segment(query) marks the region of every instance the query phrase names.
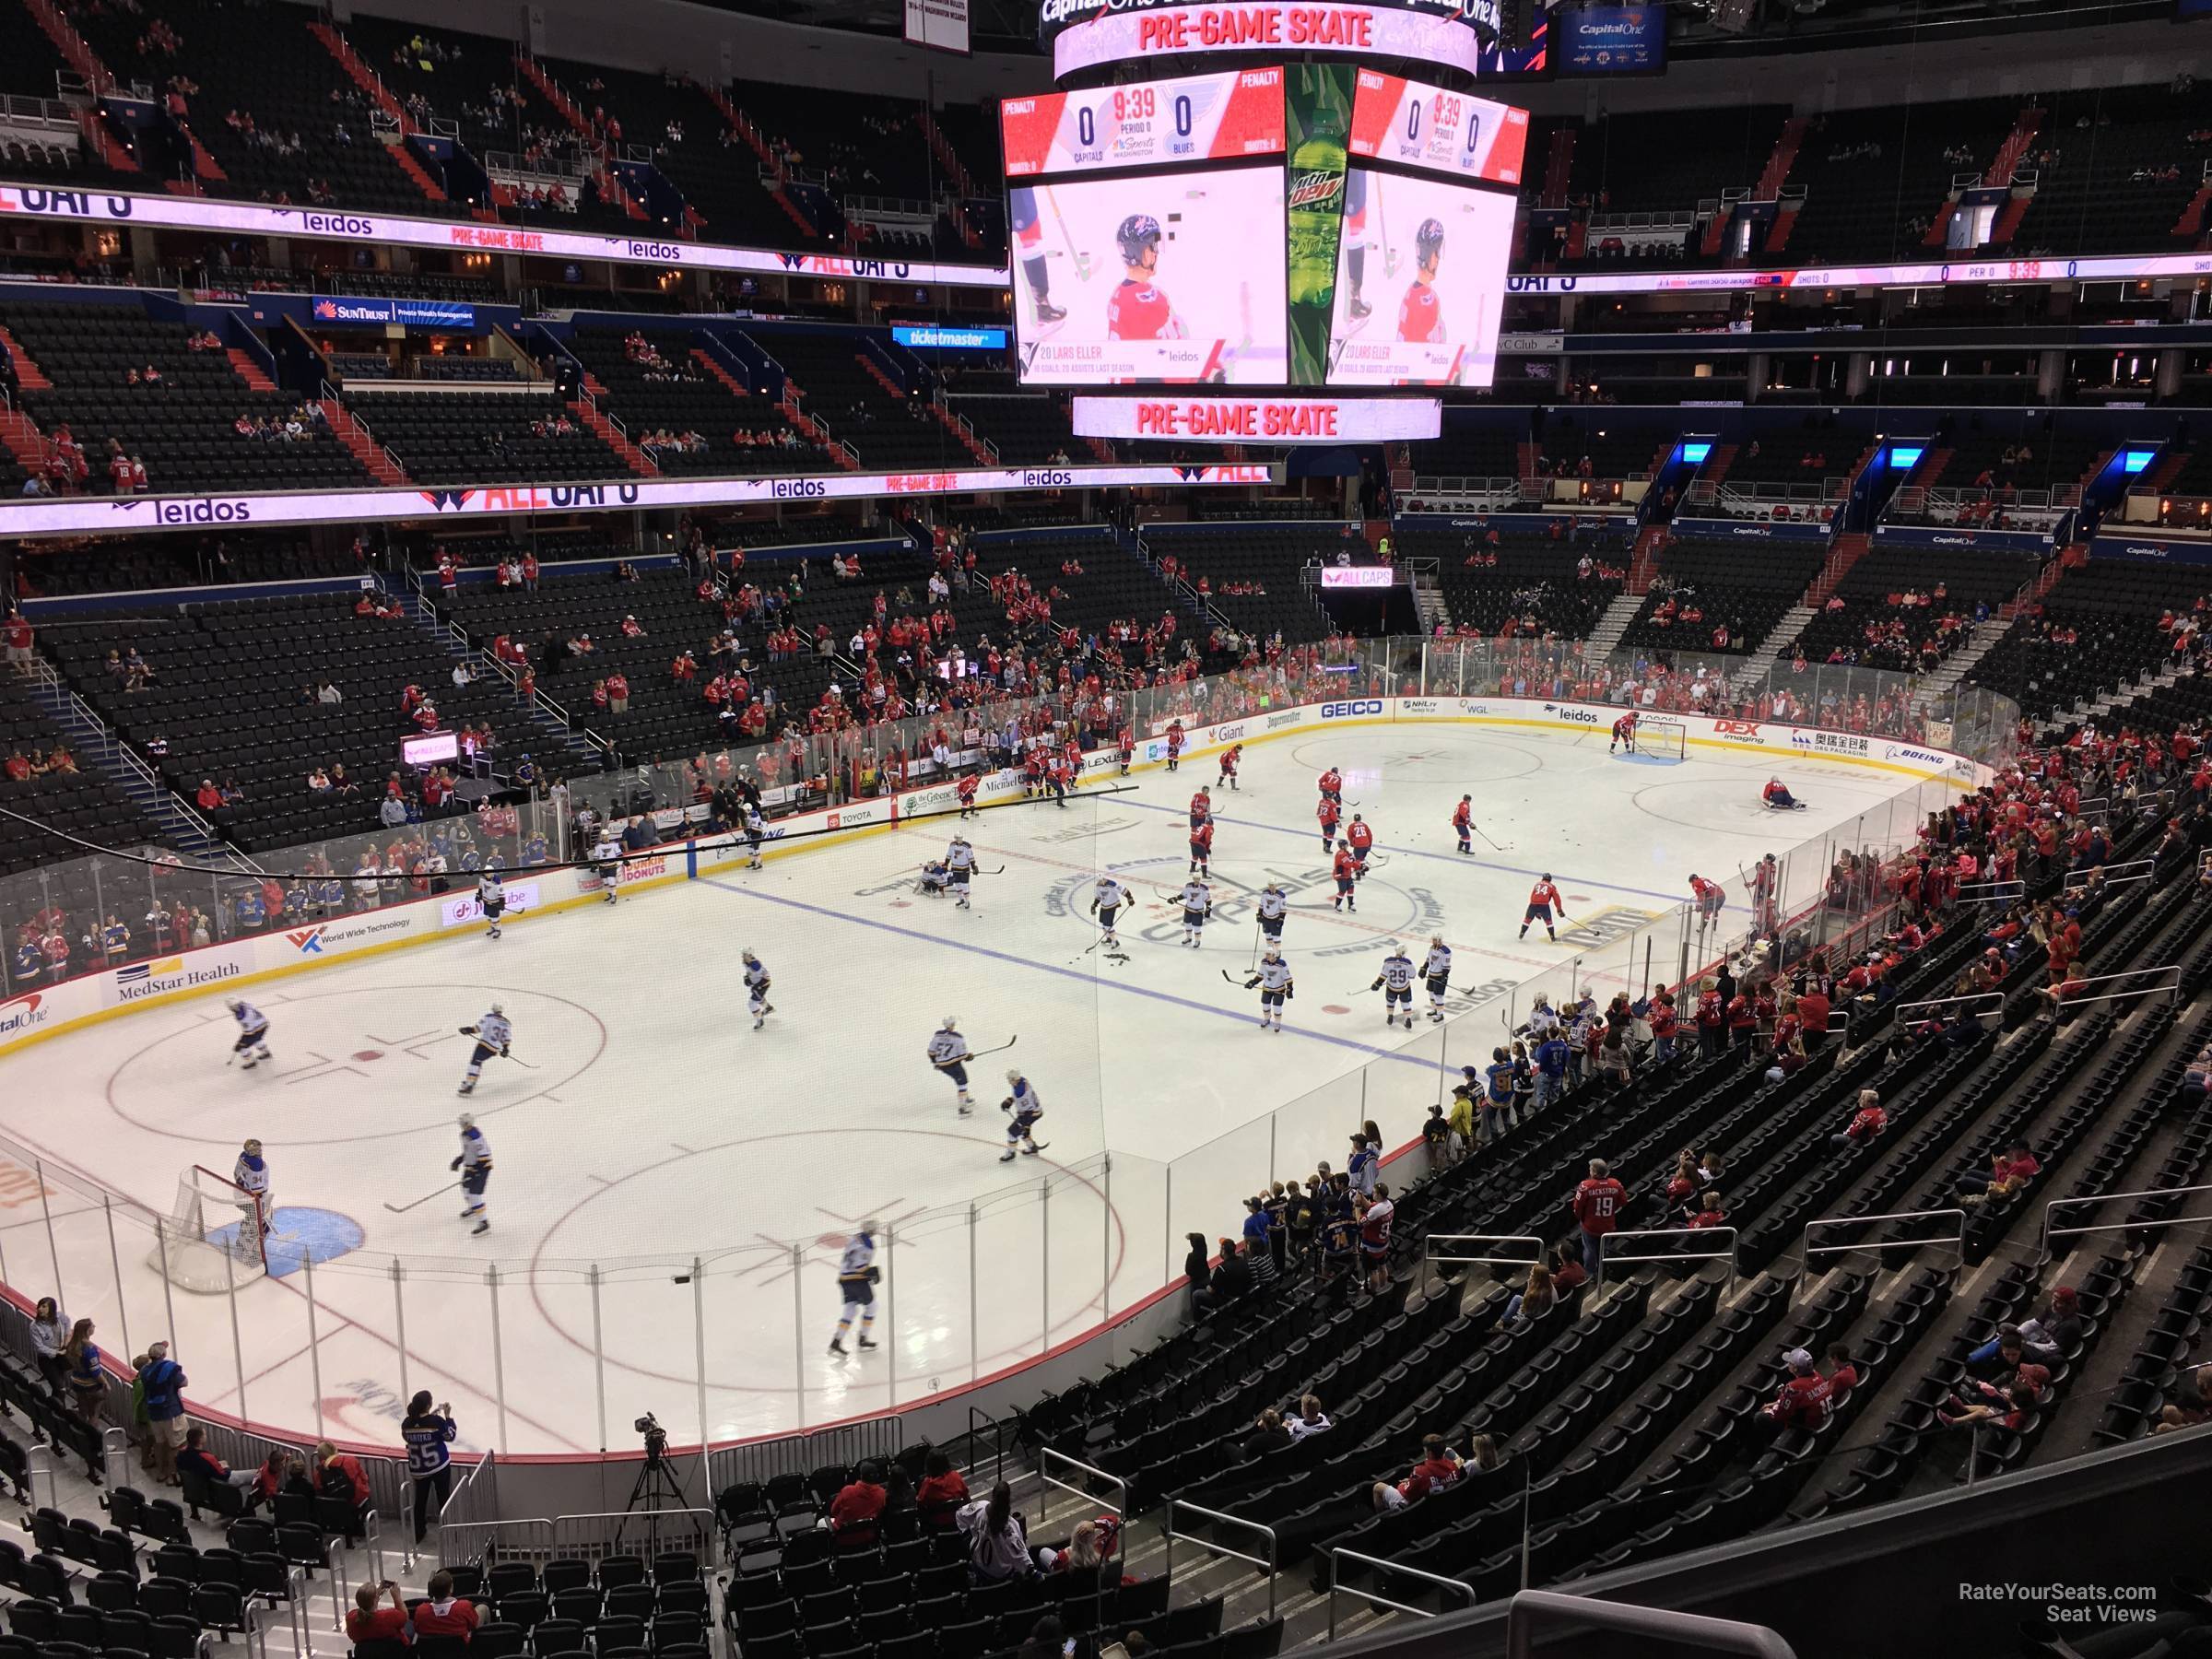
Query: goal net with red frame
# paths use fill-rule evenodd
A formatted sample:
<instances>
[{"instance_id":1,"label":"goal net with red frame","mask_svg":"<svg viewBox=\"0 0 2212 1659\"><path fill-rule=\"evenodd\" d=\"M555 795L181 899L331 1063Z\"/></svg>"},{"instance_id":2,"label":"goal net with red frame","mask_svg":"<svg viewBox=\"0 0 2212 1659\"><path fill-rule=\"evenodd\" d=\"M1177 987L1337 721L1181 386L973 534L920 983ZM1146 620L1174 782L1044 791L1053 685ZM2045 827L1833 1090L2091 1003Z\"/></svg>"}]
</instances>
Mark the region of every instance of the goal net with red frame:
<instances>
[{"instance_id":1,"label":"goal net with red frame","mask_svg":"<svg viewBox=\"0 0 2212 1659\"><path fill-rule=\"evenodd\" d=\"M1677 760L1685 759L1687 751L1687 727L1679 722L1659 718L1640 718L1635 728L1636 749L1639 754Z\"/></svg>"},{"instance_id":2,"label":"goal net with red frame","mask_svg":"<svg viewBox=\"0 0 2212 1659\"><path fill-rule=\"evenodd\" d=\"M167 1215L157 1218L158 1236L146 1262L174 1286L194 1292L218 1294L267 1274L265 1199L215 1171L195 1165L187 1167L179 1176L174 1200Z\"/></svg>"}]
</instances>

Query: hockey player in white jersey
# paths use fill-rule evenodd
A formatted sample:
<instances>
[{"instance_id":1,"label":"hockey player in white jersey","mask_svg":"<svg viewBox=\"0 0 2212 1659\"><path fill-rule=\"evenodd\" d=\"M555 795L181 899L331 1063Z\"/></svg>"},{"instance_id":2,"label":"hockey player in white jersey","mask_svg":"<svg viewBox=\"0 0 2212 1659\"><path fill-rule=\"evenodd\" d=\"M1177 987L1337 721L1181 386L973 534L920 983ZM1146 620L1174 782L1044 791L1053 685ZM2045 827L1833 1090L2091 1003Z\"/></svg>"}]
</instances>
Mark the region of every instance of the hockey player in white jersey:
<instances>
[{"instance_id":1,"label":"hockey player in white jersey","mask_svg":"<svg viewBox=\"0 0 2212 1659\"><path fill-rule=\"evenodd\" d=\"M1184 931L1183 944L1194 948L1202 947L1202 929L1212 909L1210 889L1205 881L1192 877L1182 890L1182 920Z\"/></svg>"},{"instance_id":2,"label":"hockey player in white jersey","mask_svg":"<svg viewBox=\"0 0 2212 1659\"><path fill-rule=\"evenodd\" d=\"M767 999L771 978L768 971L751 949L747 948L741 952L744 982L747 990L748 1009L753 1018L753 1030L761 1030L767 1014L774 1011L773 1006Z\"/></svg>"},{"instance_id":3,"label":"hockey player in white jersey","mask_svg":"<svg viewBox=\"0 0 2212 1659\"><path fill-rule=\"evenodd\" d=\"M1380 988L1384 991L1386 1024L1394 1024L1402 1017L1405 1027L1410 1030L1413 1026L1411 1000L1414 965L1402 947L1394 944L1371 988Z\"/></svg>"},{"instance_id":4,"label":"hockey player in white jersey","mask_svg":"<svg viewBox=\"0 0 2212 1659\"><path fill-rule=\"evenodd\" d=\"M1091 912L1099 920L1102 932L1102 943L1110 955L1120 952L1120 944L1115 931L1117 912L1130 902L1128 890L1114 876L1101 876L1095 884Z\"/></svg>"},{"instance_id":5,"label":"hockey player in white jersey","mask_svg":"<svg viewBox=\"0 0 2212 1659\"><path fill-rule=\"evenodd\" d=\"M497 870L488 870L479 877L477 887L477 900L488 924L487 936L495 940L502 935L500 923L507 903L500 874Z\"/></svg>"},{"instance_id":6,"label":"hockey player in white jersey","mask_svg":"<svg viewBox=\"0 0 2212 1659\"><path fill-rule=\"evenodd\" d=\"M258 1217L259 1230L265 1235L273 1230L274 1202L270 1171L264 1156L263 1144L259 1139L247 1139L234 1165L232 1181L246 1194L237 1202L241 1213L241 1229Z\"/></svg>"},{"instance_id":7,"label":"hockey player in white jersey","mask_svg":"<svg viewBox=\"0 0 2212 1659\"><path fill-rule=\"evenodd\" d=\"M954 895L958 908L971 909L971 881L975 869L975 857L972 848L964 837L955 835L946 856L948 887Z\"/></svg>"},{"instance_id":8,"label":"hockey player in white jersey","mask_svg":"<svg viewBox=\"0 0 2212 1659\"><path fill-rule=\"evenodd\" d=\"M466 1201L460 1218L476 1222L471 1234L484 1234L489 1227L485 1193L493 1164L487 1138L476 1124L472 1114L464 1112L458 1118L462 1149L448 1168L461 1173L461 1186Z\"/></svg>"},{"instance_id":9,"label":"hockey player in white jersey","mask_svg":"<svg viewBox=\"0 0 2212 1659\"><path fill-rule=\"evenodd\" d=\"M603 831L594 848L592 855L593 865L603 885L604 901L611 904L616 901L621 861L621 842L610 829Z\"/></svg>"},{"instance_id":10,"label":"hockey player in white jersey","mask_svg":"<svg viewBox=\"0 0 2212 1659\"><path fill-rule=\"evenodd\" d=\"M1444 1019L1443 1005L1448 989L1453 953L1441 935L1433 935L1421 970L1430 1001L1429 1018L1434 1023Z\"/></svg>"},{"instance_id":11,"label":"hockey player in white jersey","mask_svg":"<svg viewBox=\"0 0 2212 1659\"><path fill-rule=\"evenodd\" d=\"M1257 905L1257 921L1262 934L1270 944L1279 944L1288 907L1288 892L1277 882L1271 881L1262 889Z\"/></svg>"},{"instance_id":12,"label":"hockey player in white jersey","mask_svg":"<svg viewBox=\"0 0 2212 1659\"><path fill-rule=\"evenodd\" d=\"M745 806L744 831L747 851L747 869L756 870L762 868L761 848L765 839L766 825L758 807L749 803Z\"/></svg>"},{"instance_id":13,"label":"hockey player in white jersey","mask_svg":"<svg viewBox=\"0 0 2212 1659\"><path fill-rule=\"evenodd\" d=\"M1045 1144L1035 1142L1032 1130L1044 1113L1040 1094L1018 1068L1010 1068L1006 1075L1011 1092L1002 1102L1002 1110L1009 1114L1006 1132L1007 1145L999 1161L1013 1161L1018 1155L1037 1155Z\"/></svg>"},{"instance_id":14,"label":"hockey player in white jersey","mask_svg":"<svg viewBox=\"0 0 2212 1659\"><path fill-rule=\"evenodd\" d=\"M273 1058L265 1041L269 1025L267 1018L256 1007L241 999L230 999L227 1006L240 1028L231 1054L232 1062L243 1056L242 1069L253 1069L258 1062Z\"/></svg>"},{"instance_id":15,"label":"hockey player in white jersey","mask_svg":"<svg viewBox=\"0 0 2212 1659\"><path fill-rule=\"evenodd\" d=\"M926 1053L928 1062L954 1083L958 1091L959 1115L971 1115L973 1100L969 1089L964 1062L971 1054L965 1039L958 1032L956 1017L947 1015L929 1041Z\"/></svg>"},{"instance_id":16,"label":"hockey player in white jersey","mask_svg":"<svg viewBox=\"0 0 2212 1659\"><path fill-rule=\"evenodd\" d=\"M495 1055L506 1056L512 1034L501 1004L494 1002L476 1024L459 1028L460 1033L476 1039L465 1078L456 1092L465 1096L471 1094L477 1087L485 1060Z\"/></svg>"},{"instance_id":17,"label":"hockey player in white jersey","mask_svg":"<svg viewBox=\"0 0 2212 1659\"><path fill-rule=\"evenodd\" d=\"M865 1350L878 1347L870 1336L875 1318L873 1288L880 1279L880 1270L873 1264L876 1252L875 1235L880 1230L880 1222L873 1218L861 1222L859 1230L846 1241L839 1263L838 1282L841 1303L841 1318L829 1347L830 1353L841 1358L847 1354L842 1341L858 1319L860 1328L856 1347Z\"/></svg>"},{"instance_id":18,"label":"hockey player in white jersey","mask_svg":"<svg viewBox=\"0 0 2212 1659\"><path fill-rule=\"evenodd\" d=\"M1262 1028L1280 1031L1282 1007L1286 999L1294 994L1291 971L1276 946L1270 944L1253 975L1246 982L1246 988L1260 987L1262 1012L1259 1023Z\"/></svg>"}]
</instances>

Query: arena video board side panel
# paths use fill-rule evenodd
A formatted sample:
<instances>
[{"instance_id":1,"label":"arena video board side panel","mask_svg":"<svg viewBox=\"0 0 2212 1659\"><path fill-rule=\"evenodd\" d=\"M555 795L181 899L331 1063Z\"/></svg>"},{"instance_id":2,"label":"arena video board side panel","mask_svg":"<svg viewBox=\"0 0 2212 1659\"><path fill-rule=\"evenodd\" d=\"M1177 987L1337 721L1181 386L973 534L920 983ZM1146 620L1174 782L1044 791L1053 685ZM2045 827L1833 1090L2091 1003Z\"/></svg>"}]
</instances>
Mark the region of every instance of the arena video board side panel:
<instances>
[{"instance_id":1,"label":"arena video board side panel","mask_svg":"<svg viewBox=\"0 0 2212 1659\"><path fill-rule=\"evenodd\" d=\"M1011 100L1001 104L1002 144L1007 178L1213 160L1225 161L1279 153L1283 147L1282 70L1264 67Z\"/></svg>"},{"instance_id":2,"label":"arena video board side panel","mask_svg":"<svg viewBox=\"0 0 2212 1659\"><path fill-rule=\"evenodd\" d=\"M1512 195L1436 179L1350 167L1347 174L1326 384L1333 387L1407 385L1480 387L1492 383L1515 207Z\"/></svg>"},{"instance_id":3,"label":"arena video board side panel","mask_svg":"<svg viewBox=\"0 0 2212 1659\"><path fill-rule=\"evenodd\" d=\"M1111 178L1072 178L1009 187L1009 221L1015 235L1017 359L1024 383L1044 385L1164 382L1281 384L1287 373L1284 182L1279 165L1249 168L1187 170Z\"/></svg>"},{"instance_id":4,"label":"arena video board side panel","mask_svg":"<svg viewBox=\"0 0 2212 1659\"><path fill-rule=\"evenodd\" d=\"M1364 68L1359 71L1347 147L1351 154L1421 171L1516 186L1524 175L1528 121L1526 111L1465 93Z\"/></svg>"}]
</instances>

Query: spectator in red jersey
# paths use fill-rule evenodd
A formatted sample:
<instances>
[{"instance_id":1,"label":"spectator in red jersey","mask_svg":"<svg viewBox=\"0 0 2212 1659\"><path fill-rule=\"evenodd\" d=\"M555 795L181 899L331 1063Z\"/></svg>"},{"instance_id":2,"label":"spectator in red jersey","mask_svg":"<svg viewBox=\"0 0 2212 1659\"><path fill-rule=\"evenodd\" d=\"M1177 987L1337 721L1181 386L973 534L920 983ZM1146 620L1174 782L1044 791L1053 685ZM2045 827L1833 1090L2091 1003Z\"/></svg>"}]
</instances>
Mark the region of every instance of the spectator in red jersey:
<instances>
[{"instance_id":1,"label":"spectator in red jersey","mask_svg":"<svg viewBox=\"0 0 2212 1659\"><path fill-rule=\"evenodd\" d=\"M1587 1276L1594 1279L1599 1276L1604 1236L1615 1230L1628 1194L1622 1183L1611 1176L1606 1160L1594 1159L1588 1164L1588 1178L1577 1185L1571 1206L1582 1233L1582 1262Z\"/></svg>"},{"instance_id":2,"label":"spectator in red jersey","mask_svg":"<svg viewBox=\"0 0 2212 1659\"><path fill-rule=\"evenodd\" d=\"M324 1440L315 1449L318 1490L322 1495L344 1498L351 1507L357 1518L370 1501L371 1492L369 1478L358 1458L338 1450L333 1442Z\"/></svg>"},{"instance_id":3,"label":"spectator in red jersey","mask_svg":"<svg viewBox=\"0 0 2212 1659\"><path fill-rule=\"evenodd\" d=\"M1791 1374L1777 1396L1763 1408L1764 1419L1778 1432L1799 1429L1812 1433L1826 1426L1832 1414L1835 1387L1832 1380L1820 1374L1808 1350L1795 1347L1783 1356L1783 1364Z\"/></svg>"},{"instance_id":4,"label":"spectator in red jersey","mask_svg":"<svg viewBox=\"0 0 2212 1659\"><path fill-rule=\"evenodd\" d=\"M453 1574L442 1568L432 1575L428 1585L428 1600L416 1607L413 1619L416 1636L453 1636L466 1643L480 1621L473 1603L455 1596Z\"/></svg>"},{"instance_id":5,"label":"spectator in red jersey","mask_svg":"<svg viewBox=\"0 0 2212 1659\"><path fill-rule=\"evenodd\" d=\"M1715 978L1709 975L1699 981L1698 998L1694 1018L1699 1035L1700 1056L1709 1060L1717 1056L1723 1052L1725 1042L1726 1018L1725 1006Z\"/></svg>"},{"instance_id":6,"label":"spectator in red jersey","mask_svg":"<svg viewBox=\"0 0 2212 1659\"><path fill-rule=\"evenodd\" d=\"M925 1455L923 1480L916 1493L916 1507L924 1526L949 1530L959 1509L970 1500L969 1489L961 1473L953 1467L947 1455L940 1450L933 1450Z\"/></svg>"},{"instance_id":7,"label":"spectator in red jersey","mask_svg":"<svg viewBox=\"0 0 2212 1659\"><path fill-rule=\"evenodd\" d=\"M1881 1135L1888 1128L1888 1120L1877 1091L1869 1088L1860 1091L1852 1119L1846 1128L1830 1136L1831 1144L1840 1147L1868 1145Z\"/></svg>"},{"instance_id":8,"label":"spectator in red jersey","mask_svg":"<svg viewBox=\"0 0 2212 1659\"><path fill-rule=\"evenodd\" d=\"M358 1644L378 1641L406 1643L412 1639L408 1616L396 1586L386 1581L382 1585L364 1583L356 1592L356 1606L347 1616L346 1630L348 1640ZM389 1606L378 1606L380 1599L388 1600Z\"/></svg>"},{"instance_id":9,"label":"spectator in red jersey","mask_svg":"<svg viewBox=\"0 0 2212 1659\"><path fill-rule=\"evenodd\" d=\"M855 1479L840 1489L830 1504L830 1517L834 1544L840 1548L873 1547L878 1540L878 1522L888 1500L881 1465L872 1460L861 1464Z\"/></svg>"},{"instance_id":10,"label":"spectator in red jersey","mask_svg":"<svg viewBox=\"0 0 2212 1659\"><path fill-rule=\"evenodd\" d=\"M1708 1190L1702 1194L1699 1207L1688 1216L1686 1222L1687 1229L1694 1230L1716 1228L1726 1225L1726 1215L1723 1206L1722 1194L1716 1190Z\"/></svg>"},{"instance_id":11,"label":"spectator in red jersey","mask_svg":"<svg viewBox=\"0 0 2212 1659\"><path fill-rule=\"evenodd\" d=\"M2024 1141L2015 1141L2008 1148L1992 1154L1992 1167L1988 1172L1970 1172L1960 1178L1959 1205L1973 1206L2008 1197L2024 1186L2041 1169L2040 1162Z\"/></svg>"}]
</instances>

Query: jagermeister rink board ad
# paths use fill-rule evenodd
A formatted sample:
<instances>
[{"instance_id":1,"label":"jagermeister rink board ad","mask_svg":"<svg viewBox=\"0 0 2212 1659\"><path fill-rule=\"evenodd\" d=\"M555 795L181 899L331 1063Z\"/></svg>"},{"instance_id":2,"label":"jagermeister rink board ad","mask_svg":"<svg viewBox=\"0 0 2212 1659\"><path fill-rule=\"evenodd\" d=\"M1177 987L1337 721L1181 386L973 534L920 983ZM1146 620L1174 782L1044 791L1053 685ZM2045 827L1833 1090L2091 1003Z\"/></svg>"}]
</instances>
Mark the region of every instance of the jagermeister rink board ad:
<instances>
[{"instance_id":1,"label":"jagermeister rink board ad","mask_svg":"<svg viewBox=\"0 0 2212 1659\"><path fill-rule=\"evenodd\" d=\"M1294 384L1321 385L1327 378L1346 191L1347 161L1356 65L1288 65L1285 72L1285 135L1286 141L1289 380Z\"/></svg>"}]
</instances>

